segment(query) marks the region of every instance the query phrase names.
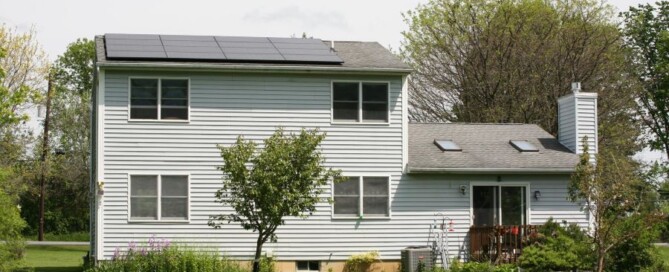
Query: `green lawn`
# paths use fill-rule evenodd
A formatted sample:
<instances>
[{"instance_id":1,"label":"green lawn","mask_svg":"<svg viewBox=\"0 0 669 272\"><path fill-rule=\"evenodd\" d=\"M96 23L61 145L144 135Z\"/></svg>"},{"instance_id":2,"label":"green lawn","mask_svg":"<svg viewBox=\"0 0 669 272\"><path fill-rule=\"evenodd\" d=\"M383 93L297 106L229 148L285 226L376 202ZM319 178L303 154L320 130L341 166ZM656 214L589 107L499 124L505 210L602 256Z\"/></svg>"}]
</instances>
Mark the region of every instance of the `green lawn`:
<instances>
[{"instance_id":1,"label":"green lawn","mask_svg":"<svg viewBox=\"0 0 669 272\"><path fill-rule=\"evenodd\" d=\"M669 247L658 247L660 255L665 262L666 263L669 265Z\"/></svg>"},{"instance_id":2,"label":"green lawn","mask_svg":"<svg viewBox=\"0 0 669 272\"><path fill-rule=\"evenodd\" d=\"M28 266L34 268L36 272L78 272L82 271L82 258L86 253L88 249L88 246L28 246L27 248L25 260Z\"/></svg>"},{"instance_id":3,"label":"green lawn","mask_svg":"<svg viewBox=\"0 0 669 272\"><path fill-rule=\"evenodd\" d=\"M75 233L61 234L45 233L45 237L44 237L46 241L89 241L89 233L87 232L73 232ZM36 241L37 239L37 235L33 235L24 237L28 240Z\"/></svg>"}]
</instances>

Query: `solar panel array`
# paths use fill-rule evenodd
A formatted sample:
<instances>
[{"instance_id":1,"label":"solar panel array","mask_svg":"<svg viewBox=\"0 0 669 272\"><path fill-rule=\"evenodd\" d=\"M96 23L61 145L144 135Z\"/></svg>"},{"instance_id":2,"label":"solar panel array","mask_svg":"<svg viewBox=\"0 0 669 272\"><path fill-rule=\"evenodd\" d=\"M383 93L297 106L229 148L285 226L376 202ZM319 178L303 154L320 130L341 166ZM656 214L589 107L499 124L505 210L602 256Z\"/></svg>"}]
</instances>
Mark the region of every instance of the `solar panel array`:
<instances>
[{"instance_id":1,"label":"solar panel array","mask_svg":"<svg viewBox=\"0 0 669 272\"><path fill-rule=\"evenodd\" d=\"M108 59L144 59L167 60L199 60L222 61L281 62L342 63L344 62L332 50L319 39L285 38L251 37L201 36L169 35L119 34L105 34L106 55Z\"/></svg>"}]
</instances>

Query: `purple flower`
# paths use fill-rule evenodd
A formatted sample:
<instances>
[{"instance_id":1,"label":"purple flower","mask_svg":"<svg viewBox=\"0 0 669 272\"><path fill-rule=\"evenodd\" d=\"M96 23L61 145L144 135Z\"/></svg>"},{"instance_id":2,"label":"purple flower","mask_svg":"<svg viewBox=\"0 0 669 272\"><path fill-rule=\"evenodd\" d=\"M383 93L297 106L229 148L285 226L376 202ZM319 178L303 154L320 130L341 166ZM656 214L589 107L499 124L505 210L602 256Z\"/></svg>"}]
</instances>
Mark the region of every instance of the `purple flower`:
<instances>
[{"instance_id":1,"label":"purple flower","mask_svg":"<svg viewBox=\"0 0 669 272\"><path fill-rule=\"evenodd\" d=\"M129 251L135 251L137 246L137 245L134 241L130 241L128 244Z\"/></svg>"},{"instance_id":2,"label":"purple flower","mask_svg":"<svg viewBox=\"0 0 669 272\"><path fill-rule=\"evenodd\" d=\"M149 246L151 250L156 250L156 249L160 250L159 245L156 240L156 236L154 235L152 235L152 236L148 241Z\"/></svg>"},{"instance_id":3,"label":"purple flower","mask_svg":"<svg viewBox=\"0 0 669 272\"><path fill-rule=\"evenodd\" d=\"M163 248L167 248L169 247L171 243L169 239L162 239Z\"/></svg>"},{"instance_id":4,"label":"purple flower","mask_svg":"<svg viewBox=\"0 0 669 272\"><path fill-rule=\"evenodd\" d=\"M113 260L115 260L119 259L120 255L120 248L118 247L116 247L114 251L114 253L112 259Z\"/></svg>"},{"instance_id":5,"label":"purple flower","mask_svg":"<svg viewBox=\"0 0 669 272\"><path fill-rule=\"evenodd\" d=\"M145 256L147 255L147 251L146 248L142 247L140 253L141 255Z\"/></svg>"}]
</instances>

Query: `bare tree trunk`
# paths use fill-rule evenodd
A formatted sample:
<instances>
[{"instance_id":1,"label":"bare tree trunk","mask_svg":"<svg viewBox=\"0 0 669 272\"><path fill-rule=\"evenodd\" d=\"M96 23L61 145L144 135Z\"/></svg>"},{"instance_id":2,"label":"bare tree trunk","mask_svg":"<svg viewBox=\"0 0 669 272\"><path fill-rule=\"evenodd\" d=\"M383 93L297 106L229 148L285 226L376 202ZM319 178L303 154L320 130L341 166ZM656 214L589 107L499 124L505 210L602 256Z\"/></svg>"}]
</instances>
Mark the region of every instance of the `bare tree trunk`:
<instances>
[{"instance_id":1,"label":"bare tree trunk","mask_svg":"<svg viewBox=\"0 0 669 272\"><path fill-rule=\"evenodd\" d=\"M598 259L597 270L598 272L602 272L604 271L605 257L605 253L600 251L599 250Z\"/></svg>"},{"instance_id":2,"label":"bare tree trunk","mask_svg":"<svg viewBox=\"0 0 669 272\"><path fill-rule=\"evenodd\" d=\"M256 248L255 256L253 262L253 272L259 272L260 270L260 260L262 251L262 247L264 243L263 234L262 232L259 232Z\"/></svg>"}]
</instances>

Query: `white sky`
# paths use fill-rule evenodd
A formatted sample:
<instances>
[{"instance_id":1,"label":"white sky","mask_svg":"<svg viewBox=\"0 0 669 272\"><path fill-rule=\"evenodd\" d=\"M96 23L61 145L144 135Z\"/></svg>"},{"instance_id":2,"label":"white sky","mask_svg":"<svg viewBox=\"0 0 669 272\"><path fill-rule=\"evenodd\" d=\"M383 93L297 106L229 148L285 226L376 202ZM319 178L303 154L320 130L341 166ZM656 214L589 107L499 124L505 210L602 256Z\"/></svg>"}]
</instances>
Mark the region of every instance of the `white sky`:
<instances>
[{"instance_id":1,"label":"white sky","mask_svg":"<svg viewBox=\"0 0 669 272\"><path fill-rule=\"evenodd\" d=\"M401 32L407 29L401 14L428 0L252 0L238 1L220 0L213 1L193 0L115 0L111 1L81 0L0 0L0 22L23 31L35 26L39 40L51 59L62 53L70 42L82 37L92 38L96 35L107 33L132 33L255 36L288 37L292 35L300 36L304 31L310 36L323 39L376 41L387 47L399 48L402 37ZM649 2L648 0L614 0L609 2L619 10L626 10L631 5ZM643 158L657 158L652 153L644 153Z\"/></svg>"}]
</instances>

